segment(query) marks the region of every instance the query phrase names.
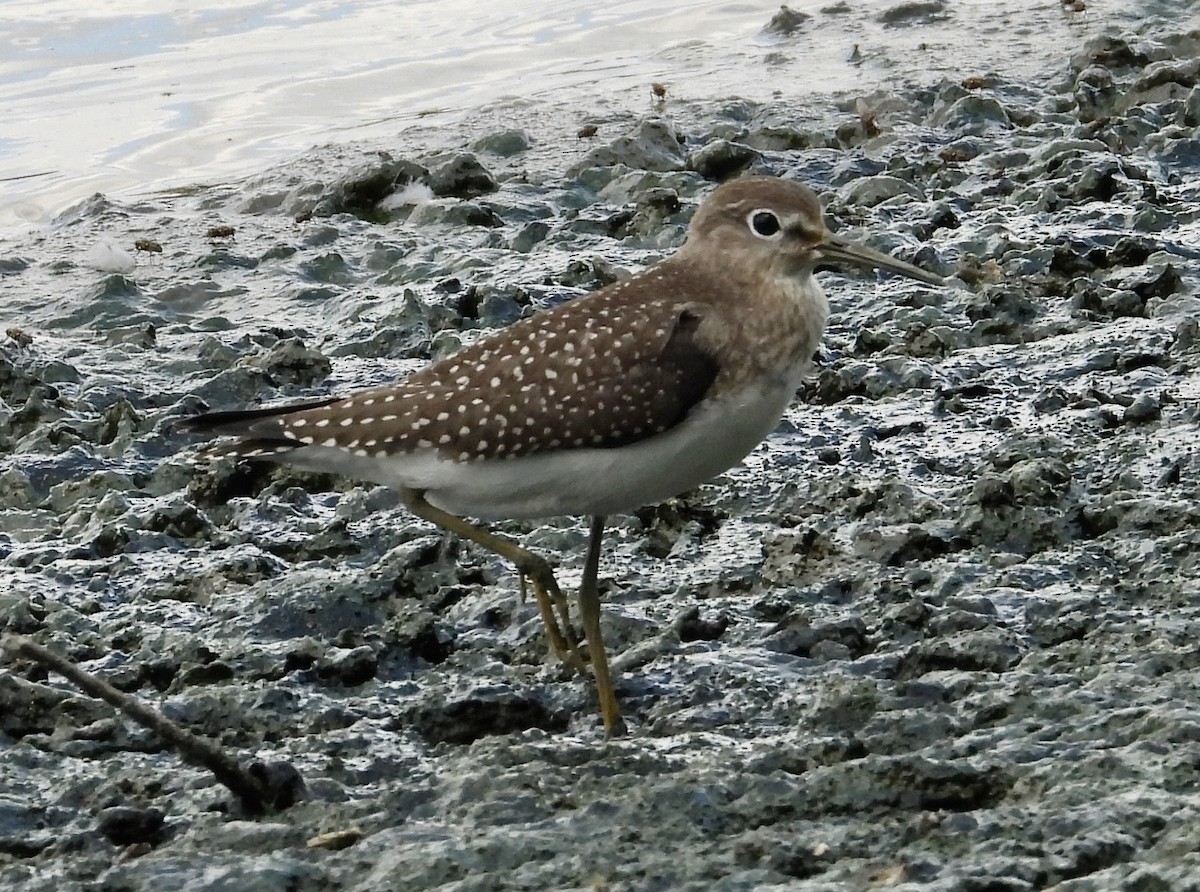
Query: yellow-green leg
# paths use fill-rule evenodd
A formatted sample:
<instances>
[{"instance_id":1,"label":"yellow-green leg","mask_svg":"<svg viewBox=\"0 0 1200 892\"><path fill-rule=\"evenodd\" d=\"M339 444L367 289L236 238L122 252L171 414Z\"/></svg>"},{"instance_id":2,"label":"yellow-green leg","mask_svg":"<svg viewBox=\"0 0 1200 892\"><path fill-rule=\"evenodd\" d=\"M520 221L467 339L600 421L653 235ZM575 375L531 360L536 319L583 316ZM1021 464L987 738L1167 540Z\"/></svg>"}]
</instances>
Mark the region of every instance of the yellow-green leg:
<instances>
[{"instance_id":1,"label":"yellow-green leg","mask_svg":"<svg viewBox=\"0 0 1200 892\"><path fill-rule=\"evenodd\" d=\"M535 595L552 650L559 659L581 673L585 671L585 660L579 655L578 642L568 620L567 603L547 562L542 558L505 539L473 525L458 517L433 506L417 493L406 493L403 500L405 505L413 514L478 544L512 562L520 574L532 582ZM555 615L556 607L563 621L561 627Z\"/></svg>"},{"instance_id":2,"label":"yellow-green leg","mask_svg":"<svg viewBox=\"0 0 1200 892\"><path fill-rule=\"evenodd\" d=\"M522 576L532 582L535 595L552 650L566 664L583 673L586 664L569 621L567 604L549 565L544 559L505 539L473 525L430 504L418 493L404 493L404 505L415 515L470 540L512 562ZM627 730L619 710L601 630L599 594L597 584L598 568L605 518L598 515L591 520L589 542L579 594L580 610L599 701L599 706L607 737L622 736Z\"/></svg>"},{"instance_id":3,"label":"yellow-green leg","mask_svg":"<svg viewBox=\"0 0 1200 892\"><path fill-rule=\"evenodd\" d=\"M589 657L596 683L601 714L608 737L623 736L628 730L621 716L612 680L601 628L601 613L597 581L599 560L605 520L605 516L596 516L591 519L589 543L578 597Z\"/></svg>"}]
</instances>

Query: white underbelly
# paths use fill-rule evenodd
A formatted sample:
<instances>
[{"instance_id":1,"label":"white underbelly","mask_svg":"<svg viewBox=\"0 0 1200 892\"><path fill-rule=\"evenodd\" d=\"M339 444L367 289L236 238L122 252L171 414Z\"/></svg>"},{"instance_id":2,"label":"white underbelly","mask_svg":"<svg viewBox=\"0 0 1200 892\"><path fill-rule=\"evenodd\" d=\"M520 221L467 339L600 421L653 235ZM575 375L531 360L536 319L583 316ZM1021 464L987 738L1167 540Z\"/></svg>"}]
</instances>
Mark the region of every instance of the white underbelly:
<instances>
[{"instance_id":1,"label":"white underbelly","mask_svg":"<svg viewBox=\"0 0 1200 892\"><path fill-rule=\"evenodd\" d=\"M563 450L547 454L492 461L462 462L444 459L434 449L383 458L356 456L345 450L309 445L281 455L279 460L299 467L336 472L398 489L420 492L432 504L451 513L483 519L534 518L560 515L608 515L659 502L699 485L738 463L776 427L796 388L793 381L779 381L775 386L704 404L671 430L632 445L618 448Z\"/></svg>"},{"instance_id":2,"label":"white underbelly","mask_svg":"<svg viewBox=\"0 0 1200 892\"><path fill-rule=\"evenodd\" d=\"M482 519L538 517L560 515L608 515L661 501L699 485L738 463L775 428L795 389L788 384L708 405L666 433L622 448L569 450L496 462L457 463L430 456L393 459L395 484L423 490L428 501L445 510Z\"/></svg>"}]
</instances>

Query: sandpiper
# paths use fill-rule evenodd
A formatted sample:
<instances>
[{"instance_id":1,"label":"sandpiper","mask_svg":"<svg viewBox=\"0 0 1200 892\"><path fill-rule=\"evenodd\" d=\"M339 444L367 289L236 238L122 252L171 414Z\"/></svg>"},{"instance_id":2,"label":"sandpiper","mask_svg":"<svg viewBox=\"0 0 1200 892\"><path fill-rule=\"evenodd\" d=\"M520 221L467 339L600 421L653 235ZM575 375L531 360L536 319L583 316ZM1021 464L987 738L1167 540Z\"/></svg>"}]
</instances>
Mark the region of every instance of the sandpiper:
<instances>
[{"instance_id":1,"label":"sandpiper","mask_svg":"<svg viewBox=\"0 0 1200 892\"><path fill-rule=\"evenodd\" d=\"M828 319L828 303L812 272L821 264L841 264L886 270L935 286L941 277L830 233L813 190L794 181L756 175L718 186L694 214L685 243L674 255L628 279L516 322L393 384L303 403L200 415L179 423L185 431L240 438L220 452L368 480L393 488L411 512L503 556L531 581L553 651L576 669L591 662L606 734L625 732L602 639L597 574L605 517L679 495L736 464L774 430L810 364ZM559 515L590 515L590 536L578 598L587 656L569 623L567 605L548 563L541 557L464 519L536 518Z\"/></svg>"}]
</instances>

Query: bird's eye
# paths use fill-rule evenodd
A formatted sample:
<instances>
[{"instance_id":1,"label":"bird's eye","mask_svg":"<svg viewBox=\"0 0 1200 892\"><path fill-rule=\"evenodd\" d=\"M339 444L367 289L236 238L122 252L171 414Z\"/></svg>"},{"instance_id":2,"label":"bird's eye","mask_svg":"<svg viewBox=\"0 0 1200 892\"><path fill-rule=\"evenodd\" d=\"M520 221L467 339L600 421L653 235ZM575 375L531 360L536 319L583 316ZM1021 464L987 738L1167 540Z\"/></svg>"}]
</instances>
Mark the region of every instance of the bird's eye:
<instances>
[{"instance_id":1,"label":"bird's eye","mask_svg":"<svg viewBox=\"0 0 1200 892\"><path fill-rule=\"evenodd\" d=\"M756 235L766 238L771 238L777 235L782 229L779 218L774 212L767 210L755 210L748 215L748 222L751 229Z\"/></svg>"}]
</instances>

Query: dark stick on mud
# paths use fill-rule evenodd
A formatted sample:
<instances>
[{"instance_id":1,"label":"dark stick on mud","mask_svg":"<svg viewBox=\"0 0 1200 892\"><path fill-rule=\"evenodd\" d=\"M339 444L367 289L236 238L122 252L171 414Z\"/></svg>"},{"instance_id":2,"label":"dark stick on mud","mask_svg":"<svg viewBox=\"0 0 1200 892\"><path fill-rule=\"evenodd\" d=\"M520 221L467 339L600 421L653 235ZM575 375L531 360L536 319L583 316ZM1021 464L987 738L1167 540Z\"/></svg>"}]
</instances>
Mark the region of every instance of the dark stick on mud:
<instances>
[{"instance_id":1,"label":"dark stick on mud","mask_svg":"<svg viewBox=\"0 0 1200 892\"><path fill-rule=\"evenodd\" d=\"M304 783L298 772L289 763L266 763L255 761L245 768L234 758L212 741L191 732L131 695L121 691L102 679L82 669L66 658L23 636L9 635L3 641L3 650L15 655L21 655L46 665L85 692L112 705L134 721L156 733L178 751L185 760L205 767L236 796L246 813L256 815L286 809L304 796Z\"/></svg>"}]
</instances>

